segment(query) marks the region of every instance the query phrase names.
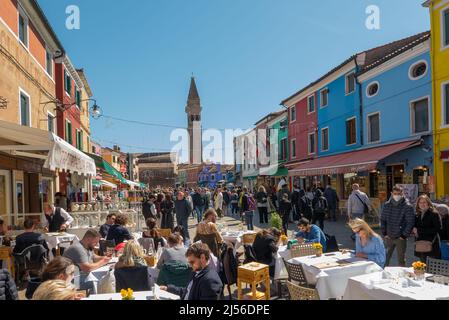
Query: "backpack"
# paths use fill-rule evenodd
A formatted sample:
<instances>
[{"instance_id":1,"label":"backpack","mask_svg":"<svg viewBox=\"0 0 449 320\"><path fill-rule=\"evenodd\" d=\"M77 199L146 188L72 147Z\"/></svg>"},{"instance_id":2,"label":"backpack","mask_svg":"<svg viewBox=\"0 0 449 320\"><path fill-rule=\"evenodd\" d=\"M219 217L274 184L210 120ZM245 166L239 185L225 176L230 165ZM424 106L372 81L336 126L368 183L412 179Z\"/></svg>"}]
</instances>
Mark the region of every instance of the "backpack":
<instances>
[{"instance_id":1,"label":"backpack","mask_svg":"<svg viewBox=\"0 0 449 320\"><path fill-rule=\"evenodd\" d=\"M304 205L303 212L301 212L305 217L309 219L312 217L313 213L312 201L306 196L305 196L301 198L301 199Z\"/></svg>"},{"instance_id":2,"label":"backpack","mask_svg":"<svg viewBox=\"0 0 449 320\"><path fill-rule=\"evenodd\" d=\"M257 203L253 197L249 195L247 196L248 210L251 211L256 211L257 209Z\"/></svg>"},{"instance_id":3,"label":"backpack","mask_svg":"<svg viewBox=\"0 0 449 320\"><path fill-rule=\"evenodd\" d=\"M326 209L326 207L322 198L318 198L317 202L315 203L314 210L317 213L324 213Z\"/></svg>"}]
</instances>

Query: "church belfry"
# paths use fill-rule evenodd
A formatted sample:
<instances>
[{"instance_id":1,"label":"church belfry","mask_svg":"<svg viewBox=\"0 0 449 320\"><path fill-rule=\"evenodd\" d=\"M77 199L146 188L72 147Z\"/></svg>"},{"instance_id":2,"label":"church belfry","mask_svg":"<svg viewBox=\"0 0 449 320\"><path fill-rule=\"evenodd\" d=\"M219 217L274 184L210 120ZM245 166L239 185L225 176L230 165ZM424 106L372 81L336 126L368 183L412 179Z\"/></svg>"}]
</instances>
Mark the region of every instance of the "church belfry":
<instances>
[{"instance_id":1,"label":"church belfry","mask_svg":"<svg viewBox=\"0 0 449 320\"><path fill-rule=\"evenodd\" d=\"M201 107L200 100L194 77L192 77L191 80L187 104L185 111L187 113L189 140L189 160L190 164L198 164L202 163L202 138L201 117L201 113L202 109Z\"/></svg>"}]
</instances>

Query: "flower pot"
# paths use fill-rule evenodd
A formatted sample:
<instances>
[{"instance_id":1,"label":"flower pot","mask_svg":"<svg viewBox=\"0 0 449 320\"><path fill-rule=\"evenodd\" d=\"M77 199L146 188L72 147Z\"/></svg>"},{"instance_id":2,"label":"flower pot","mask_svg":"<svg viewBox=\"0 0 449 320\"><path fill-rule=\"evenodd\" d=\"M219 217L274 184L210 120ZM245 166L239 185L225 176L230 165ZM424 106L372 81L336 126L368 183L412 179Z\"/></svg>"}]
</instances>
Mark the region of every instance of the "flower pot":
<instances>
[{"instance_id":1,"label":"flower pot","mask_svg":"<svg viewBox=\"0 0 449 320\"><path fill-rule=\"evenodd\" d=\"M316 257L321 257L323 253L322 254L322 250L317 250L316 253Z\"/></svg>"}]
</instances>

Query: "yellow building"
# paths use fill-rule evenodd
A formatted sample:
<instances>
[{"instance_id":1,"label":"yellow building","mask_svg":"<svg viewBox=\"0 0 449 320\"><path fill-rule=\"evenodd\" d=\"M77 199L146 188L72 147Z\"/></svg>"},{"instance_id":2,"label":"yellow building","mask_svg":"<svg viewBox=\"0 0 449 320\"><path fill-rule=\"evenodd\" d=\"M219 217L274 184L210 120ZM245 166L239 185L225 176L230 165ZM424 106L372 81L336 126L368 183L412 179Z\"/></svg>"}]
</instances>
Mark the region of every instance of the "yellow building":
<instances>
[{"instance_id":1,"label":"yellow building","mask_svg":"<svg viewBox=\"0 0 449 320\"><path fill-rule=\"evenodd\" d=\"M429 8L431 20L431 26L432 40L431 51L432 61L434 109L433 107L434 146L434 166L436 181L436 193L437 199L449 195L449 0L428 0L422 5Z\"/></svg>"}]
</instances>

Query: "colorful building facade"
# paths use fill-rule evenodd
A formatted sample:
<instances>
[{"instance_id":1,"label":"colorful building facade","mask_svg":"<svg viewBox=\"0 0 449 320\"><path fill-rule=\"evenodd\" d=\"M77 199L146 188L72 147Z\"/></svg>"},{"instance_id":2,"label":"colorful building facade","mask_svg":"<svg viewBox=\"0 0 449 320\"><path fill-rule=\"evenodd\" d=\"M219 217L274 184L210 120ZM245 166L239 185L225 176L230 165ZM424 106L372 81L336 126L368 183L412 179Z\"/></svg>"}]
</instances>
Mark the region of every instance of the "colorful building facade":
<instances>
[{"instance_id":1,"label":"colorful building facade","mask_svg":"<svg viewBox=\"0 0 449 320\"><path fill-rule=\"evenodd\" d=\"M424 3L424 7L428 7L430 14L432 39L431 44L432 93L433 97L433 111L434 141L434 168L436 180L436 197L440 198L444 197L449 198L449 1L445 0L429 0Z\"/></svg>"}]
</instances>

